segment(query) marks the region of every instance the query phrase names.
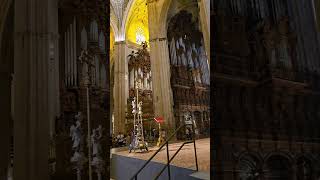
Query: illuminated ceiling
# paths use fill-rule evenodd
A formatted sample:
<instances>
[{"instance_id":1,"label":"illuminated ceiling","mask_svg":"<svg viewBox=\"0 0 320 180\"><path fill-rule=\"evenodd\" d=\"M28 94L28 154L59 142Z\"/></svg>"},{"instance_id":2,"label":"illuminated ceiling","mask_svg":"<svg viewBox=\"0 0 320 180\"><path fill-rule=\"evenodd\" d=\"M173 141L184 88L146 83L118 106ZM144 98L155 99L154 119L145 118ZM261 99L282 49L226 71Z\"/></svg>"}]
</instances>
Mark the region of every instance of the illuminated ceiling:
<instances>
[{"instance_id":1,"label":"illuminated ceiling","mask_svg":"<svg viewBox=\"0 0 320 180\"><path fill-rule=\"evenodd\" d=\"M115 40L113 29L110 27L110 56L113 52Z\"/></svg>"},{"instance_id":2,"label":"illuminated ceiling","mask_svg":"<svg viewBox=\"0 0 320 180\"><path fill-rule=\"evenodd\" d=\"M148 21L148 14L146 0L135 0L129 13L128 20L126 24L126 36L128 41L133 43L140 44L141 41L145 41L149 42L149 38Z\"/></svg>"},{"instance_id":3,"label":"illuminated ceiling","mask_svg":"<svg viewBox=\"0 0 320 180\"><path fill-rule=\"evenodd\" d=\"M110 0L111 6L110 5L110 10L111 16L115 16L110 18L118 19L117 20L117 24L121 24L121 23L123 20L124 10L125 12L126 7L129 2L129 0Z\"/></svg>"}]
</instances>

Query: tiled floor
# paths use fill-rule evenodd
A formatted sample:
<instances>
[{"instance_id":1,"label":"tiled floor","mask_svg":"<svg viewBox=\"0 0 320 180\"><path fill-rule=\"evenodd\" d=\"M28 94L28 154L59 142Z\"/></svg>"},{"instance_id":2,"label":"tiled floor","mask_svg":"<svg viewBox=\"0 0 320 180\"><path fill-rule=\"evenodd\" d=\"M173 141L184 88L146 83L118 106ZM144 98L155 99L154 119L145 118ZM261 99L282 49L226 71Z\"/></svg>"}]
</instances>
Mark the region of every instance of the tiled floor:
<instances>
[{"instance_id":1,"label":"tiled floor","mask_svg":"<svg viewBox=\"0 0 320 180\"><path fill-rule=\"evenodd\" d=\"M210 170L210 139L208 138L204 139L196 140L196 146L198 162L199 171L204 171L209 172ZM176 166L191 169L195 169L195 157L194 152L193 143L191 144L186 144L176 156L171 163ZM157 151L158 147L151 147L150 149L149 147L149 152L140 153L140 152L133 153L129 153L127 149L128 148L114 149L110 152L113 153L124 156L141 159L147 160L153 155L155 151ZM153 161L162 163L166 163L167 161L166 150L165 146L153 159ZM174 143L169 145L169 155L171 158L174 153L175 153L182 143Z\"/></svg>"}]
</instances>

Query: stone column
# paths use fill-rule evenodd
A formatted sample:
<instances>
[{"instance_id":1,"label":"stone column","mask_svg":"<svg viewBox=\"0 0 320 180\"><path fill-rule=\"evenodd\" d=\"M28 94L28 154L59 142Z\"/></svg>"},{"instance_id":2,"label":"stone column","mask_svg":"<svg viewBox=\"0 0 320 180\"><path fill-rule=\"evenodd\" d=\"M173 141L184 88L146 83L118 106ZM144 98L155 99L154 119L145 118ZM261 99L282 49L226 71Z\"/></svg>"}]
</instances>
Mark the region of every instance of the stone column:
<instances>
[{"instance_id":1,"label":"stone column","mask_svg":"<svg viewBox=\"0 0 320 180\"><path fill-rule=\"evenodd\" d=\"M49 113L50 96L48 88L50 83L54 83L49 81L49 60L50 62L49 49L50 39L51 35L49 23L49 17L54 16L53 11L58 11L57 6L51 6L51 2L55 2L52 0L15 0L15 18L14 67L14 76L13 80L14 92L14 113L13 117L14 123L14 173L13 178L16 180L45 180L49 179L48 164L49 136L49 120L52 114ZM53 8L52 11L48 8Z\"/></svg>"},{"instance_id":2,"label":"stone column","mask_svg":"<svg viewBox=\"0 0 320 180\"><path fill-rule=\"evenodd\" d=\"M209 64L210 62L210 26L210 0L198 0L198 4L200 11L200 19L201 27L203 35L205 49L207 54L208 62Z\"/></svg>"},{"instance_id":3,"label":"stone column","mask_svg":"<svg viewBox=\"0 0 320 180\"><path fill-rule=\"evenodd\" d=\"M1 42L2 42L3 32L5 25L7 17L8 12L12 2L12 0L2 0L0 3L0 42ZM0 49L2 44L0 43L0 47Z\"/></svg>"},{"instance_id":4,"label":"stone column","mask_svg":"<svg viewBox=\"0 0 320 180\"><path fill-rule=\"evenodd\" d=\"M9 73L1 72L1 69L0 72L0 81L1 85L0 92L0 96L2 97L0 103L1 122L0 137L1 147L2 147L0 151L0 179L6 179L8 164L9 166L9 158L10 140L12 133L10 126L11 112L11 108L10 104L11 100L11 88L10 75Z\"/></svg>"},{"instance_id":5,"label":"stone column","mask_svg":"<svg viewBox=\"0 0 320 180\"><path fill-rule=\"evenodd\" d=\"M170 81L170 65L168 43L165 34L160 32L159 31L161 25L159 23L159 14L157 8L157 1L150 0L148 3L149 31L150 43L150 55L152 78L152 85L153 97L154 111L155 117L159 116L163 117L165 121L165 125L168 127L169 133L175 129L175 123L173 113L173 102L171 86ZM171 135L167 133L167 136Z\"/></svg>"},{"instance_id":6,"label":"stone column","mask_svg":"<svg viewBox=\"0 0 320 180\"><path fill-rule=\"evenodd\" d=\"M49 96L49 101L52 102L48 104L49 108L50 120L49 118L50 126L50 137L52 138L55 132L55 121L56 117L60 116L60 103L59 72L59 43L58 20L58 14L57 7L58 3L53 0L49 2L49 13L51 15L47 18L49 18L48 23L50 35L50 36L47 37L50 39L49 46L49 81L49 86L48 90Z\"/></svg>"},{"instance_id":7,"label":"stone column","mask_svg":"<svg viewBox=\"0 0 320 180\"><path fill-rule=\"evenodd\" d=\"M168 127L167 128L171 129L175 129L175 123L173 115L173 103L171 86L170 81L170 71L169 56L167 40L166 38L154 38L150 43L150 49L151 67L152 71L153 93L153 97L155 117L160 116L164 117L165 123Z\"/></svg>"},{"instance_id":8,"label":"stone column","mask_svg":"<svg viewBox=\"0 0 320 180\"><path fill-rule=\"evenodd\" d=\"M0 155L0 179L7 179L8 165L11 164L9 157L11 141L12 133L12 119L11 121L12 105L11 101L12 95L12 84L11 80L12 80L11 74L13 73L13 54L14 56L13 47L13 12L12 3L4 1L5 4L0 3L0 16L2 15L4 17L0 17L0 97L0 124L1 122L0 131L0 140L1 144ZM4 15L1 11L5 11ZM1 33L3 38L1 39ZM1 27L4 27L3 30Z\"/></svg>"},{"instance_id":9,"label":"stone column","mask_svg":"<svg viewBox=\"0 0 320 180\"><path fill-rule=\"evenodd\" d=\"M116 42L114 46L114 98L113 96L114 100L113 99L114 105L114 134L118 134L120 132L125 133L125 121L126 99L126 83L125 78L126 62L125 49L126 46L124 41L119 41L121 42Z\"/></svg>"}]
</instances>

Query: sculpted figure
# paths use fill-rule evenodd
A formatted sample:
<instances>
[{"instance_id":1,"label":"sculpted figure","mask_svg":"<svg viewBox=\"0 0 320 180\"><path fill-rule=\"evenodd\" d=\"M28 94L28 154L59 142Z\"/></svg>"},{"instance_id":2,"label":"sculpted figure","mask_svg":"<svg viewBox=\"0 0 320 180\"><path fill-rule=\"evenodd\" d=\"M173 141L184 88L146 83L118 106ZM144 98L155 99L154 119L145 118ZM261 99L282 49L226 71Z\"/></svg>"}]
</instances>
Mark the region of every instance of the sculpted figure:
<instances>
[{"instance_id":1,"label":"sculpted figure","mask_svg":"<svg viewBox=\"0 0 320 180\"><path fill-rule=\"evenodd\" d=\"M136 99L134 96L132 103L132 113L135 114L136 112Z\"/></svg>"},{"instance_id":2,"label":"sculpted figure","mask_svg":"<svg viewBox=\"0 0 320 180\"><path fill-rule=\"evenodd\" d=\"M75 116L76 120L77 118L76 125L72 125L70 128L70 135L72 138L73 144L72 148L76 151L79 151L81 139L81 124L80 120L81 118L81 114L80 112Z\"/></svg>"},{"instance_id":3,"label":"sculpted figure","mask_svg":"<svg viewBox=\"0 0 320 180\"><path fill-rule=\"evenodd\" d=\"M138 112L140 116L142 113L142 101L140 101L138 105L138 108L139 112Z\"/></svg>"},{"instance_id":4,"label":"sculpted figure","mask_svg":"<svg viewBox=\"0 0 320 180\"><path fill-rule=\"evenodd\" d=\"M184 114L185 120L191 120L191 116L189 112L187 112Z\"/></svg>"},{"instance_id":5,"label":"sculpted figure","mask_svg":"<svg viewBox=\"0 0 320 180\"><path fill-rule=\"evenodd\" d=\"M101 125L100 124L98 128L93 130L93 132L91 136L91 142L93 150L92 153L93 157L97 157L101 155L101 141L103 134L102 135L103 130Z\"/></svg>"}]
</instances>

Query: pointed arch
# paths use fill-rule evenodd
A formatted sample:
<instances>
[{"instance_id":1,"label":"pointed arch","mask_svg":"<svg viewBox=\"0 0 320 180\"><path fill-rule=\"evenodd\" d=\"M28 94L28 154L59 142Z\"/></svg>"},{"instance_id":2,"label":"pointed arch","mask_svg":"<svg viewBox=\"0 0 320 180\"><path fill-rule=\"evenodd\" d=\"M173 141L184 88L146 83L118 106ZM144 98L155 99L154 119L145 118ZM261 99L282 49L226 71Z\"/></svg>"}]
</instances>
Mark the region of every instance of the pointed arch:
<instances>
[{"instance_id":1,"label":"pointed arch","mask_svg":"<svg viewBox=\"0 0 320 180\"><path fill-rule=\"evenodd\" d=\"M125 35L124 36L124 40L128 40L134 43L137 43L136 36L136 34L139 28L142 29L143 38L141 39L145 39L147 42L149 38L149 32L148 15L147 0L133 0L135 1L130 1L127 6L124 16L123 23L122 21L121 34Z\"/></svg>"},{"instance_id":2,"label":"pointed arch","mask_svg":"<svg viewBox=\"0 0 320 180\"><path fill-rule=\"evenodd\" d=\"M120 34L122 35L124 41L126 39L126 35L125 30L126 32L126 26L127 22L129 19L129 15L131 11L135 0L129 0L129 1L125 9L125 11L123 15L123 21L119 23L121 23L120 32L121 30Z\"/></svg>"},{"instance_id":3,"label":"pointed arch","mask_svg":"<svg viewBox=\"0 0 320 180\"><path fill-rule=\"evenodd\" d=\"M118 29L117 22L115 22L112 18L110 21L110 26L112 29L115 37L115 41L123 41L123 40L120 30Z\"/></svg>"},{"instance_id":4,"label":"pointed arch","mask_svg":"<svg viewBox=\"0 0 320 180\"><path fill-rule=\"evenodd\" d=\"M158 21L160 25L160 33L161 37L166 37L167 35L167 20L168 12L170 8L170 6L172 2L172 0L165 0L162 7L160 12L159 21Z\"/></svg>"}]
</instances>

